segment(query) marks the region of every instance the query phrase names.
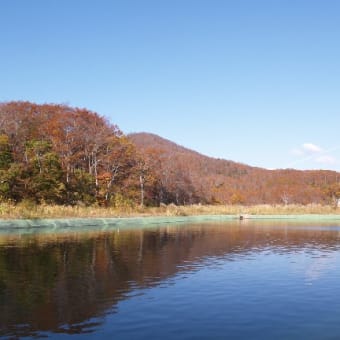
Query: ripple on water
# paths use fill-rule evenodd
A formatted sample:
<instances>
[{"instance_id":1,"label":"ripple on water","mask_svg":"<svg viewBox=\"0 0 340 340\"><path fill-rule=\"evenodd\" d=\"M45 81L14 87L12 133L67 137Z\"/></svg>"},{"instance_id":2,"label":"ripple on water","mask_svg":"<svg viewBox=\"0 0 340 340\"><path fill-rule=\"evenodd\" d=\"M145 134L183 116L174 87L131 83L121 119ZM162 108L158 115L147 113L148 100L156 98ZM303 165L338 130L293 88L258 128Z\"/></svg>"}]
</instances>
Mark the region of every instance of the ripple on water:
<instances>
[{"instance_id":1,"label":"ripple on water","mask_svg":"<svg viewBox=\"0 0 340 340\"><path fill-rule=\"evenodd\" d=\"M311 339L340 338L339 320L340 300L338 289L340 278L340 251L339 226L324 228L301 226L265 226L218 224L178 226L146 230L125 230L95 233L43 238L34 236L13 240L13 234L7 243L3 238L0 247L0 336L14 336L18 334L32 337L36 334L64 337L78 332L82 337L97 338L141 339L151 338L164 339L222 338L239 339Z\"/></svg>"}]
</instances>

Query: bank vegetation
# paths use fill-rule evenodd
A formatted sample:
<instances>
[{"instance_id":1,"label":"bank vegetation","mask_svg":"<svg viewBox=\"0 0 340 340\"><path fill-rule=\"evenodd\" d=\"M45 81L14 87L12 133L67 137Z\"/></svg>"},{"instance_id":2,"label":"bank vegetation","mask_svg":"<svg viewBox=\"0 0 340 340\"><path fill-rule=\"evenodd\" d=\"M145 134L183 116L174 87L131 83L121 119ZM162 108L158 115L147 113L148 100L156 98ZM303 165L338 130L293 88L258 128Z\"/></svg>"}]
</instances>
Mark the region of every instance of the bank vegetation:
<instances>
[{"instance_id":1,"label":"bank vegetation","mask_svg":"<svg viewBox=\"0 0 340 340\"><path fill-rule=\"evenodd\" d=\"M167 205L162 205L159 207L143 207L139 206L133 207L127 207L79 206L72 206L37 204L31 201L23 201L18 204L4 203L0 204L0 219L43 219L66 218L113 218L136 217L159 216L188 216L211 215L232 215L236 217L241 215L243 216L250 215L305 215L309 214L328 215L333 215L340 214L340 209L330 205L321 205L317 204L301 205L294 204L290 205L255 205L251 206L237 205L198 205L177 206L173 204Z\"/></svg>"}]
</instances>

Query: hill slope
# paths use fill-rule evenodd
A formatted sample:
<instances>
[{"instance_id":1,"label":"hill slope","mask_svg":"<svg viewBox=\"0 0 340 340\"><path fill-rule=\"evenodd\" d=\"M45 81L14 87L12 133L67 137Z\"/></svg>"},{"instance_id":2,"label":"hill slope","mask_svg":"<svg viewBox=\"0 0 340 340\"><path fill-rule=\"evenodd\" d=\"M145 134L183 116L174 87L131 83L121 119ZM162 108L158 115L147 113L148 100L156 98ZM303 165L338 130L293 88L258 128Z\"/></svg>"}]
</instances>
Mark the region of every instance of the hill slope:
<instances>
[{"instance_id":1,"label":"hill slope","mask_svg":"<svg viewBox=\"0 0 340 340\"><path fill-rule=\"evenodd\" d=\"M198 203L238 203L253 204L268 203L272 204L283 203L327 203L330 199L329 188L335 185L339 174L333 171L300 171L291 169L279 170L269 170L253 167L227 160L211 158L190 150L151 133L135 133L128 136L148 161L159 183L157 196L160 204L173 202L177 204Z\"/></svg>"}]
</instances>

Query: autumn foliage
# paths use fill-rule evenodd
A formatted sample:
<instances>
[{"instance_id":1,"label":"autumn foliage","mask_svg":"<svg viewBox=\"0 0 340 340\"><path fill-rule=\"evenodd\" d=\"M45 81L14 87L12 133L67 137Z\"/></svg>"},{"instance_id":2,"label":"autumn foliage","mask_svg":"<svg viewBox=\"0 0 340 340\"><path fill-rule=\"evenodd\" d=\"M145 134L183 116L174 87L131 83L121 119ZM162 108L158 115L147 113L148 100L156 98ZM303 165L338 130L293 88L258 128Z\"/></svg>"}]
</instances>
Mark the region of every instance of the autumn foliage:
<instances>
[{"instance_id":1,"label":"autumn foliage","mask_svg":"<svg viewBox=\"0 0 340 340\"><path fill-rule=\"evenodd\" d=\"M340 197L339 182L340 178L339 173L332 171L300 171L292 169L270 170L254 167L226 160L211 158L185 148L153 134L143 133L137 133L129 136L140 151L149 156L154 175L157 180L153 188L155 192L153 198L160 202L182 204L202 203L211 204L244 204L248 205L261 204L307 204L311 203L326 204L334 203L336 199Z\"/></svg>"},{"instance_id":2,"label":"autumn foliage","mask_svg":"<svg viewBox=\"0 0 340 340\"><path fill-rule=\"evenodd\" d=\"M131 174L136 162L135 148L115 125L110 124L107 120L95 113L84 109L72 108L61 105L38 105L26 102L13 102L0 105L0 161L1 181L0 194L3 199L12 200L16 202L26 199L32 199L39 203L43 201L48 203L67 204L91 204L97 202L101 204L111 204L117 194L124 190L124 183Z\"/></svg>"},{"instance_id":3,"label":"autumn foliage","mask_svg":"<svg viewBox=\"0 0 340 340\"><path fill-rule=\"evenodd\" d=\"M119 128L98 114L86 109L74 108L64 105L39 105L27 102L10 102L0 104L0 200L17 203L26 200L49 204L122 206L175 204L182 205L198 203L207 204L250 204L269 203L273 204L308 203L334 203L340 195L337 172L328 171L266 170L229 161L207 157L154 135L143 133L125 136Z\"/></svg>"}]
</instances>

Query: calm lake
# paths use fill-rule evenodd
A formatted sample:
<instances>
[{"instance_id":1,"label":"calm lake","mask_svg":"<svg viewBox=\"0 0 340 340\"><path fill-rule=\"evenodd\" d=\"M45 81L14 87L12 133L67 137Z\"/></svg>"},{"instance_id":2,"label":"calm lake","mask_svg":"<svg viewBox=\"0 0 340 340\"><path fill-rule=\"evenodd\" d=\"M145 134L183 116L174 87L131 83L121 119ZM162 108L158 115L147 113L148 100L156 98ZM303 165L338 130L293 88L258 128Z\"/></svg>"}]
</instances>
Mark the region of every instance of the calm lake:
<instances>
[{"instance_id":1,"label":"calm lake","mask_svg":"<svg viewBox=\"0 0 340 340\"><path fill-rule=\"evenodd\" d=\"M42 337L60 338L125 339L340 339L340 222L323 224L264 221L236 221L195 224L172 224L123 228L104 231L93 231L27 235L18 233L0 233L0 338Z\"/></svg>"}]
</instances>

